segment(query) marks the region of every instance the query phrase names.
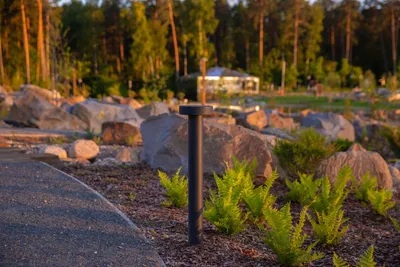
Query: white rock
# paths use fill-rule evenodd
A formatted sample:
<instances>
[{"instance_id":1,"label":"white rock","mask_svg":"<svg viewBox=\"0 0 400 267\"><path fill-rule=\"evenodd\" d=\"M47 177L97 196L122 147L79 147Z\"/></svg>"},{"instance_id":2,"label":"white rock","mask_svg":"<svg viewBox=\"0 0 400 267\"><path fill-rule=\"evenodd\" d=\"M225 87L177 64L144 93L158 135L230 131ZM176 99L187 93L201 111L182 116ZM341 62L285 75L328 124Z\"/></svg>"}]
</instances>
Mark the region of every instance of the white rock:
<instances>
[{"instance_id":1,"label":"white rock","mask_svg":"<svg viewBox=\"0 0 400 267\"><path fill-rule=\"evenodd\" d=\"M46 146L41 148L39 152L49 154L56 155L60 158L67 158L67 152L63 149L57 146L52 145L50 146Z\"/></svg>"},{"instance_id":2,"label":"white rock","mask_svg":"<svg viewBox=\"0 0 400 267\"><path fill-rule=\"evenodd\" d=\"M90 140L76 140L70 147L68 151L68 155L72 158L76 158L91 159L96 157L100 151L98 146L94 141Z\"/></svg>"}]
</instances>

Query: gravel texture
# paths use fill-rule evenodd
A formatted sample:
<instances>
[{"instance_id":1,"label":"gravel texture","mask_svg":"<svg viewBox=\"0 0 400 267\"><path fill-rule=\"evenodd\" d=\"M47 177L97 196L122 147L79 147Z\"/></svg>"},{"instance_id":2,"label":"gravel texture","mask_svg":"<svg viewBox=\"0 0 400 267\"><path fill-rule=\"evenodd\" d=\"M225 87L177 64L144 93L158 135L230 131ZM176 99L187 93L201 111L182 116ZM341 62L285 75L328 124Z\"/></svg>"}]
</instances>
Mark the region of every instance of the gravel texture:
<instances>
[{"instance_id":1,"label":"gravel texture","mask_svg":"<svg viewBox=\"0 0 400 267\"><path fill-rule=\"evenodd\" d=\"M108 167L96 166L69 165L62 168L66 172L72 174L100 192L133 220L153 245L167 266L280 266L274 253L263 242L263 235L256 227L250 226L244 231L234 236L228 236L217 232L215 228L205 221L204 228L204 243L200 246L187 246L187 210L164 207L161 203L166 200L164 196L164 190L160 185L156 172L143 163L133 166ZM400 266L400 254L398 246L400 245L400 234L394 227L389 219L381 217L360 203L352 194L344 203L345 217L350 218L349 225L349 230L340 244L334 247L324 247L319 245L314 249L325 254L324 258L309 265L310 266L332 266L333 251L354 266L358 258L371 245L375 245L375 260L379 266L394 267ZM282 207L284 203L284 196L287 191L286 186L278 180L271 191L274 195L278 196L277 207ZM297 223L301 206L292 202L292 214L295 222ZM215 187L212 177L205 177L205 197L210 189ZM309 243L313 242L311 225L307 222L303 230L312 237L305 242ZM393 217L400 220L400 211L395 208L388 213Z\"/></svg>"}]
</instances>

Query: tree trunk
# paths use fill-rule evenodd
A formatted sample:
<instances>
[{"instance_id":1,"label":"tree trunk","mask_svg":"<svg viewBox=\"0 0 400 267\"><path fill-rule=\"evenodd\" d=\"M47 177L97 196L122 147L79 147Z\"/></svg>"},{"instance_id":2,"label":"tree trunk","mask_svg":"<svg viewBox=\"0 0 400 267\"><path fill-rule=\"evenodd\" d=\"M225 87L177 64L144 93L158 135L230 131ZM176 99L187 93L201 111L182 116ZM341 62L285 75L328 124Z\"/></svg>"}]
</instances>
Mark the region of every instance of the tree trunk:
<instances>
[{"instance_id":1,"label":"tree trunk","mask_svg":"<svg viewBox=\"0 0 400 267\"><path fill-rule=\"evenodd\" d=\"M300 8L299 5L299 0L296 0L295 3L295 14L294 27L294 31L293 50L293 64L296 69L297 69L297 60L298 42L298 37L299 19Z\"/></svg>"},{"instance_id":2,"label":"tree trunk","mask_svg":"<svg viewBox=\"0 0 400 267\"><path fill-rule=\"evenodd\" d=\"M117 71L120 76L121 73L121 67L120 58L118 57L116 58L117 66Z\"/></svg>"},{"instance_id":3,"label":"tree trunk","mask_svg":"<svg viewBox=\"0 0 400 267\"><path fill-rule=\"evenodd\" d=\"M395 8L391 7L391 28L392 54L393 70L393 74L396 74L397 68L397 60L396 41L396 31L395 22L394 9Z\"/></svg>"},{"instance_id":4,"label":"tree trunk","mask_svg":"<svg viewBox=\"0 0 400 267\"><path fill-rule=\"evenodd\" d=\"M175 26L173 14L173 11L171 1L168 1L168 5L170 22L173 38L174 49L175 59L175 65L176 72L175 74L177 80L179 77L180 68L179 61L179 55L178 44Z\"/></svg>"},{"instance_id":5,"label":"tree trunk","mask_svg":"<svg viewBox=\"0 0 400 267\"><path fill-rule=\"evenodd\" d=\"M203 44L202 27L202 22L200 19L198 22L199 41L199 61L203 56L204 58L203 49ZM201 70L201 65L200 67L200 72Z\"/></svg>"},{"instance_id":6,"label":"tree trunk","mask_svg":"<svg viewBox=\"0 0 400 267\"><path fill-rule=\"evenodd\" d=\"M331 43L331 48L332 60L335 61L335 34L334 27L331 27L330 39Z\"/></svg>"},{"instance_id":7,"label":"tree trunk","mask_svg":"<svg viewBox=\"0 0 400 267\"><path fill-rule=\"evenodd\" d=\"M38 38L39 50L41 66L42 75L42 79L43 81L47 80L47 68L45 50L44 46L43 27L43 11L42 0L37 0L39 14L38 31Z\"/></svg>"},{"instance_id":8,"label":"tree trunk","mask_svg":"<svg viewBox=\"0 0 400 267\"><path fill-rule=\"evenodd\" d=\"M261 67L263 64L264 46L264 18L263 13L260 13L259 22L259 63Z\"/></svg>"},{"instance_id":9,"label":"tree trunk","mask_svg":"<svg viewBox=\"0 0 400 267\"><path fill-rule=\"evenodd\" d=\"M0 33L0 71L2 84L4 87L5 83L5 79L4 64L3 59L2 42L2 38Z\"/></svg>"},{"instance_id":10,"label":"tree trunk","mask_svg":"<svg viewBox=\"0 0 400 267\"><path fill-rule=\"evenodd\" d=\"M50 16L49 12L51 11L48 11L46 15L46 52L46 58L47 68L46 66L47 74L47 79L50 79L51 74L50 61Z\"/></svg>"},{"instance_id":11,"label":"tree trunk","mask_svg":"<svg viewBox=\"0 0 400 267\"><path fill-rule=\"evenodd\" d=\"M346 21L346 59L347 59L349 63L351 63L350 56L351 37L351 14L349 10L347 8Z\"/></svg>"},{"instance_id":12,"label":"tree trunk","mask_svg":"<svg viewBox=\"0 0 400 267\"><path fill-rule=\"evenodd\" d=\"M246 65L246 70L247 72L250 68L250 63L249 48L249 41L247 38L245 46L246 62L245 61Z\"/></svg>"},{"instance_id":13,"label":"tree trunk","mask_svg":"<svg viewBox=\"0 0 400 267\"><path fill-rule=\"evenodd\" d=\"M125 60L124 53L123 37L121 37L120 40L119 50L120 52L120 57L121 61L124 61Z\"/></svg>"},{"instance_id":14,"label":"tree trunk","mask_svg":"<svg viewBox=\"0 0 400 267\"><path fill-rule=\"evenodd\" d=\"M3 42L4 46L5 58L8 59L9 59L9 51L8 47L9 49L8 42L8 30L5 30L4 35L4 44Z\"/></svg>"},{"instance_id":15,"label":"tree trunk","mask_svg":"<svg viewBox=\"0 0 400 267\"><path fill-rule=\"evenodd\" d=\"M74 64L73 69L72 81L73 83L73 96L76 96L77 94L77 83L76 68Z\"/></svg>"},{"instance_id":16,"label":"tree trunk","mask_svg":"<svg viewBox=\"0 0 400 267\"><path fill-rule=\"evenodd\" d=\"M29 84L30 84L30 63L29 48L28 37L26 21L24 5L23 0L21 0L21 5L22 23L23 30L24 46L25 55L26 67L26 83Z\"/></svg>"},{"instance_id":17,"label":"tree trunk","mask_svg":"<svg viewBox=\"0 0 400 267\"><path fill-rule=\"evenodd\" d=\"M188 74L187 69L187 64L188 66L187 61L188 63L187 56L187 43L186 38L183 43L184 49L184 74L185 78Z\"/></svg>"}]
</instances>

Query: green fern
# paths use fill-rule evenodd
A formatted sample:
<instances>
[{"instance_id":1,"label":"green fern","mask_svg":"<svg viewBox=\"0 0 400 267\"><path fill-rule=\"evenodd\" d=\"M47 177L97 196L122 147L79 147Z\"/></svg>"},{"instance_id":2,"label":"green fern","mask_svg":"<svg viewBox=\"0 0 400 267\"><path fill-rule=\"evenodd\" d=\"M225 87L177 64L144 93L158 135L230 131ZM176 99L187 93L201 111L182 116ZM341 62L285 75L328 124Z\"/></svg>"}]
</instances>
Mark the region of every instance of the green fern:
<instances>
[{"instance_id":1,"label":"green fern","mask_svg":"<svg viewBox=\"0 0 400 267\"><path fill-rule=\"evenodd\" d=\"M220 232L225 233L231 235L238 233L245 229L245 223L248 215L242 213L242 211L239 205L238 199L233 198L228 196L224 197L219 196L213 191L211 191L210 196L210 200L206 200L205 207L204 217L210 222L215 225Z\"/></svg>"},{"instance_id":2,"label":"green fern","mask_svg":"<svg viewBox=\"0 0 400 267\"><path fill-rule=\"evenodd\" d=\"M341 258L334 252L333 257L333 263L334 267L349 267L350 265Z\"/></svg>"},{"instance_id":3,"label":"green fern","mask_svg":"<svg viewBox=\"0 0 400 267\"><path fill-rule=\"evenodd\" d=\"M360 200L364 202L368 202L368 190L376 190L377 188L377 178L375 177L370 177L370 173L367 173L362 176L361 183L358 185L356 178L353 175L352 179L352 183L354 192L356 197Z\"/></svg>"},{"instance_id":4,"label":"green fern","mask_svg":"<svg viewBox=\"0 0 400 267\"><path fill-rule=\"evenodd\" d=\"M397 221L397 220L390 216L390 219L397 230L400 232L400 222Z\"/></svg>"},{"instance_id":5,"label":"green fern","mask_svg":"<svg viewBox=\"0 0 400 267\"><path fill-rule=\"evenodd\" d=\"M347 222L349 220L347 218L343 218L344 212L339 205L336 209L331 209L327 214L324 210L322 213L316 212L315 215L316 219L312 218L308 213L307 216L312 226L314 233L320 243L327 245L335 245L339 243L344 235L348 230L348 225L344 226L343 227L343 223Z\"/></svg>"},{"instance_id":6,"label":"green fern","mask_svg":"<svg viewBox=\"0 0 400 267\"><path fill-rule=\"evenodd\" d=\"M373 255L374 251L374 247L375 246L371 245L360 258L356 266L357 267L374 267L376 266L376 262L374 261L374 257ZM350 266L350 265L334 253L333 260L333 265L336 267L346 267Z\"/></svg>"},{"instance_id":7,"label":"green fern","mask_svg":"<svg viewBox=\"0 0 400 267\"><path fill-rule=\"evenodd\" d=\"M374 255L373 257L374 251L374 247L375 246L371 245L362 256L361 256L357 265L357 267L372 267L376 266L376 262L374 260Z\"/></svg>"},{"instance_id":8,"label":"green fern","mask_svg":"<svg viewBox=\"0 0 400 267\"><path fill-rule=\"evenodd\" d=\"M313 179L313 175L303 174L299 174L299 181L296 180L292 182L286 178L286 184L290 191L286 196L288 200L295 201L303 205L310 205L317 197L318 192L322 181L322 179Z\"/></svg>"},{"instance_id":9,"label":"green fern","mask_svg":"<svg viewBox=\"0 0 400 267\"><path fill-rule=\"evenodd\" d=\"M321 191L315 200L311 205L311 208L319 212L325 211L328 214L331 210L341 206L348 195L349 191L346 187L347 183L351 179L352 175L352 171L350 167L347 166L342 168L339 172L337 177L335 183L332 185L328 177L323 177L321 185Z\"/></svg>"},{"instance_id":10,"label":"green fern","mask_svg":"<svg viewBox=\"0 0 400 267\"><path fill-rule=\"evenodd\" d=\"M269 192L274 182L278 177L277 171L274 171L266 180L265 186L260 186L254 189L250 190L243 196L243 200L249 212L249 219L256 224L260 223L266 220L266 214L272 207L276 200L276 197L270 194Z\"/></svg>"},{"instance_id":11,"label":"green fern","mask_svg":"<svg viewBox=\"0 0 400 267\"><path fill-rule=\"evenodd\" d=\"M181 167L180 167L171 180L165 172L157 171L159 176L161 185L166 189L166 195L169 201L163 203L164 205L169 206L180 208L187 206L188 202L188 181L185 176L180 176Z\"/></svg>"},{"instance_id":12,"label":"green fern","mask_svg":"<svg viewBox=\"0 0 400 267\"><path fill-rule=\"evenodd\" d=\"M396 205L396 201L391 201L392 197L392 191L387 189L383 189L381 190L368 190L367 194L368 196L368 200L372 208L379 214L383 216L386 216L388 210L392 208Z\"/></svg>"},{"instance_id":13,"label":"green fern","mask_svg":"<svg viewBox=\"0 0 400 267\"><path fill-rule=\"evenodd\" d=\"M217 192L211 190L210 195L210 199L206 201L205 208L204 217L218 228L221 232L229 234L235 234L241 231L245 228L245 222L247 218L247 214L244 215L240 207L240 203L243 197L251 192L254 188L252 176L251 176L257 162L253 161L250 165L247 161L240 162L233 158L233 168L231 168L227 165L226 171L224 175L220 177L214 173L214 177L217 188Z\"/></svg>"},{"instance_id":14,"label":"green fern","mask_svg":"<svg viewBox=\"0 0 400 267\"><path fill-rule=\"evenodd\" d=\"M292 224L292 218L290 210L290 203L288 203L280 210L272 209L266 213L267 227L262 228L266 236L264 242L277 254L279 262L285 265L292 266L297 266L317 260L323 257L323 253L313 253L311 252L317 243L316 241L307 247L308 248L303 249L303 244L308 235L301 233L305 222L307 211L306 206L301 212L298 224L294 228Z\"/></svg>"}]
</instances>

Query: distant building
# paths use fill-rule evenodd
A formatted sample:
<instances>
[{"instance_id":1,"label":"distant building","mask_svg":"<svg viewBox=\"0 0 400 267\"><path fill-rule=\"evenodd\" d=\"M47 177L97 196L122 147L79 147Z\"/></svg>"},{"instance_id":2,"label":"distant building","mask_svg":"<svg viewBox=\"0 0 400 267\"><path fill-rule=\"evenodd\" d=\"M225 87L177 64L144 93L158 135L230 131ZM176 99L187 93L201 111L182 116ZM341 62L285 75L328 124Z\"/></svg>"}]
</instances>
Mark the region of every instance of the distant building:
<instances>
[{"instance_id":1,"label":"distant building","mask_svg":"<svg viewBox=\"0 0 400 267\"><path fill-rule=\"evenodd\" d=\"M222 67L214 67L209 69L208 69L205 77L206 83L206 90L207 94L216 94L220 91L233 94L237 93L254 94L259 94L260 78L248 74ZM195 99L202 89L202 78L201 71L187 75L186 77L180 77L178 81L178 89L186 93L188 98Z\"/></svg>"}]
</instances>

